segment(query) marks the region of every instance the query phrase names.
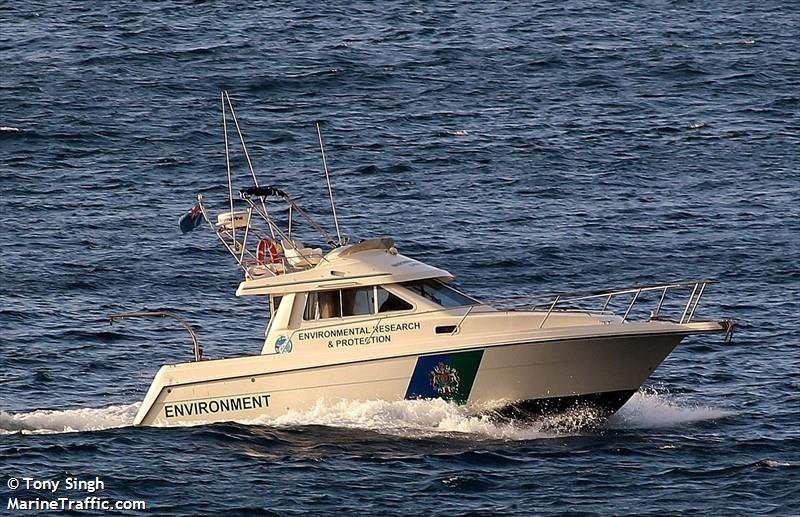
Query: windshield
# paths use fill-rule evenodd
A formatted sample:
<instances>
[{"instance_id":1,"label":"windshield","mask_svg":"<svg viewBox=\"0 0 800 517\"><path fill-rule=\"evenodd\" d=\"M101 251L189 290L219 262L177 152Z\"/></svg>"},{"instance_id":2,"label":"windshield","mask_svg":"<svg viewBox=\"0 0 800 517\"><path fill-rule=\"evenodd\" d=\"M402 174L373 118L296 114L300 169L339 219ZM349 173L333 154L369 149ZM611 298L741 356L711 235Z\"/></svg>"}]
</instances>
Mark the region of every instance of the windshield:
<instances>
[{"instance_id":1,"label":"windshield","mask_svg":"<svg viewBox=\"0 0 800 517\"><path fill-rule=\"evenodd\" d=\"M478 305L480 302L468 296L437 280L429 279L401 283L400 285L409 290L445 308L449 308L470 305Z\"/></svg>"}]
</instances>

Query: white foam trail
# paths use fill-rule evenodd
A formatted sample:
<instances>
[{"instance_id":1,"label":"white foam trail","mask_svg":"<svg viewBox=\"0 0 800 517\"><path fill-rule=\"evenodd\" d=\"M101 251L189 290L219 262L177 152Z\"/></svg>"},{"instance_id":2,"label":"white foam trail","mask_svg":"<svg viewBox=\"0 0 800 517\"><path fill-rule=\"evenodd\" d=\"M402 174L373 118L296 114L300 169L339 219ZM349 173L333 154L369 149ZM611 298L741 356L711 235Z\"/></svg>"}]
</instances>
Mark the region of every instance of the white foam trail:
<instances>
[{"instance_id":1,"label":"white foam trail","mask_svg":"<svg viewBox=\"0 0 800 517\"><path fill-rule=\"evenodd\" d=\"M638 391L615 415L609 419L608 427L614 429L631 429L671 427L699 421L719 419L736 414L735 412L727 410L695 405L688 405L673 401L670 396L653 391Z\"/></svg>"},{"instance_id":2,"label":"white foam trail","mask_svg":"<svg viewBox=\"0 0 800 517\"><path fill-rule=\"evenodd\" d=\"M398 436L420 437L466 435L479 439L528 440L588 434L587 427L597 423L595 414L590 410L581 410L531 421L521 422L499 421L486 415L478 416L469 414L465 408L435 398L434 400L370 401L319 401L311 409L303 411L290 411L282 416L270 418L264 417L238 422L247 425L265 425L273 427L291 427L307 425L317 425L368 430ZM128 426L132 424L140 403L99 408L82 408L58 411L43 410L15 413L0 412L0 435L15 433L30 434L46 434L100 430ZM667 395L651 391L637 392L624 407L608 421L607 427L613 429L635 429L669 427L697 421L719 419L736 413L731 411L700 406L680 404Z\"/></svg>"},{"instance_id":3,"label":"white foam trail","mask_svg":"<svg viewBox=\"0 0 800 517\"><path fill-rule=\"evenodd\" d=\"M268 419L259 419L241 423L285 427L316 424L337 427L364 429L399 436L425 437L441 435L466 434L480 438L514 440L527 440L554 437L554 434L543 430L543 424L537 422L521 424L495 422L490 417L469 415L463 406L457 406L440 399L433 400L371 401L353 401L319 402L308 411L291 411L279 417Z\"/></svg>"},{"instance_id":4,"label":"white foam trail","mask_svg":"<svg viewBox=\"0 0 800 517\"><path fill-rule=\"evenodd\" d=\"M438 399L432 400L376 401L357 401L319 402L309 411L293 411L276 418L255 420L241 423L282 427L314 424L341 427L365 429L388 434L407 436L430 436L462 433L485 439L526 440L589 434L603 420L590 408L580 409L531 421L521 422L498 421L490 417L470 415L463 406L457 406ZM733 415L734 411L680 403L669 395L650 390L637 392L620 411L609 419L606 429L638 429L671 427L693 422L718 419Z\"/></svg>"},{"instance_id":5,"label":"white foam trail","mask_svg":"<svg viewBox=\"0 0 800 517\"><path fill-rule=\"evenodd\" d=\"M29 434L49 434L100 430L128 426L132 425L140 403L126 405L116 405L103 408L81 408L65 410L36 410L28 412L9 413L0 410L0 436L14 433Z\"/></svg>"},{"instance_id":6,"label":"white foam trail","mask_svg":"<svg viewBox=\"0 0 800 517\"><path fill-rule=\"evenodd\" d=\"M14 127L0 126L0 132L18 132L21 130L18 128Z\"/></svg>"}]
</instances>

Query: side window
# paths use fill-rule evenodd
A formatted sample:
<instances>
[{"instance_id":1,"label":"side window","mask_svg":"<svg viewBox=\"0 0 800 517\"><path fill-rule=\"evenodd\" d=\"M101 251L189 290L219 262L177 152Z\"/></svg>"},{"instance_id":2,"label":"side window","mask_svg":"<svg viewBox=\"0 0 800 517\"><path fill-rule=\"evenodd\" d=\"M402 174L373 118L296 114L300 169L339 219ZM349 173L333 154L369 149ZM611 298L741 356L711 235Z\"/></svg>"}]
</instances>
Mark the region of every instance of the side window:
<instances>
[{"instance_id":1,"label":"side window","mask_svg":"<svg viewBox=\"0 0 800 517\"><path fill-rule=\"evenodd\" d=\"M421 280L402 283L401 285L407 289L443 307L448 308L470 305L477 305L481 303L440 282L433 280Z\"/></svg>"},{"instance_id":2,"label":"side window","mask_svg":"<svg viewBox=\"0 0 800 517\"><path fill-rule=\"evenodd\" d=\"M319 315L318 304L318 299L317 292L308 293L306 303L305 310L303 315L303 319L307 321L318 319Z\"/></svg>"},{"instance_id":3,"label":"side window","mask_svg":"<svg viewBox=\"0 0 800 517\"><path fill-rule=\"evenodd\" d=\"M341 291L342 303L342 316L365 315L374 314L374 291L373 287L367 287L365 288L358 288L344 289Z\"/></svg>"},{"instance_id":4,"label":"side window","mask_svg":"<svg viewBox=\"0 0 800 517\"><path fill-rule=\"evenodd\" d=\"M341 317L341 302L339 290L330 291L312 292L308 294L306 305L303 317L306 320L312 320L337 317Z\"/></svg>"},{"instance_id":5,"label":"side window","mask_svg":"<svg viewBox=\"0 0 800 517\"><path fill-rule=\"evenodd\" d=\"M404 300L380 287L376 287L377 295L378 312L381 313L395 311L408 310L413 308L412 305Z\"/></svg>"},{"instance_id":6,"label":"side window","mask_svg":"<svg viewBox=\"0 0 800 517\"><path fill-rule=\"evenodd\" d=\"M318 292L318 318L323 319L327 318L340 317L341 315L341 302L340 291L337 290L333 291L326 291Z\"/></svg>"},{"instance_id":7,"label":"side window","mask_svg":"<svg viewBox=\"0 0 800 517\"><path fill-rule=\"evenodd\" d=\"M303 319L307 321L346 316L365 315L374 314L374 287L356 288L338 290L312 292L308 294Z\"/></svg>"},{"instance_id":8,"label":"side window","mask_svg":"<svg viewBox=\"0 0 800 517\"><path fill-rule=\"evenodd\" d=\"M279 306L282 299L282 296L272 296L270 299L271 303L270 312L271 316L274 315L275 311L277 311Z\"/></svg>"}]
</instances>

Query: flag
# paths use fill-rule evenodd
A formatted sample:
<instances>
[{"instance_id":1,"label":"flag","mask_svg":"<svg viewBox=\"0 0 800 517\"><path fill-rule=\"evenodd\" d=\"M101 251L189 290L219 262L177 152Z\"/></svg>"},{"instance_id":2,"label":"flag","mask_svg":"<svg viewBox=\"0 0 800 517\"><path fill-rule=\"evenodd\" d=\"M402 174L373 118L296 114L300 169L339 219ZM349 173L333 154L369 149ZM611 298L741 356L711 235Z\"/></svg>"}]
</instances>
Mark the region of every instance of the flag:
<instances>
[{"instance_id":1,"label":"flag","mask_svg":"<svg viewBox=\"0 0 800 517\"><path fill-rule=\"evenodd\" d=\"M187 233L203 223L203 216L201 206L197 205L179 218L179 225L183 234Z\"/></svg>"}]
</instances>

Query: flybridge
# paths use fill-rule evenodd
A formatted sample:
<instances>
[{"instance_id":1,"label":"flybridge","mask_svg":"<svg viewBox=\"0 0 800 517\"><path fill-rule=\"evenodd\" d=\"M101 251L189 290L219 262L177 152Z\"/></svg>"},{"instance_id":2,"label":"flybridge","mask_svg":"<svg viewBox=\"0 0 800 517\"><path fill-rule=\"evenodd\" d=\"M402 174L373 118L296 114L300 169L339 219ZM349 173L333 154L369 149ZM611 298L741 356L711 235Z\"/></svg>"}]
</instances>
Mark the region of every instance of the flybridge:
<instances>
[{"instance_id":1,"label":"flybridge","mask_svg":"<svg viewBox=\"0 0 800 517\"><path fill-rule=\"evenodd\" d=\"M228 209L212 217L202 195L198 195L198 204L180 218L180 227L185 233L206 222L242 270L245 277L236 295L276 295L335 288L343 282L350 282L354 285L377 285L426 278L439 278L449 281L453 277L447 271L404 257L399 257L393 240L388 238L373 239L349 245L348 238L341 235L320 126L316 125L317 135L335 228L335 236L330 233L284 190L272 185L261 185L255 171L230 96L224 90L221 94L228 192ZM239 141L252 185L235 192L229 135L233 130ZM300 239L301 231L303 237L315 238L322 246L306 246ZM327 253L323 251L323 246L330 248Z\"/></svg>"}]
</instances>

